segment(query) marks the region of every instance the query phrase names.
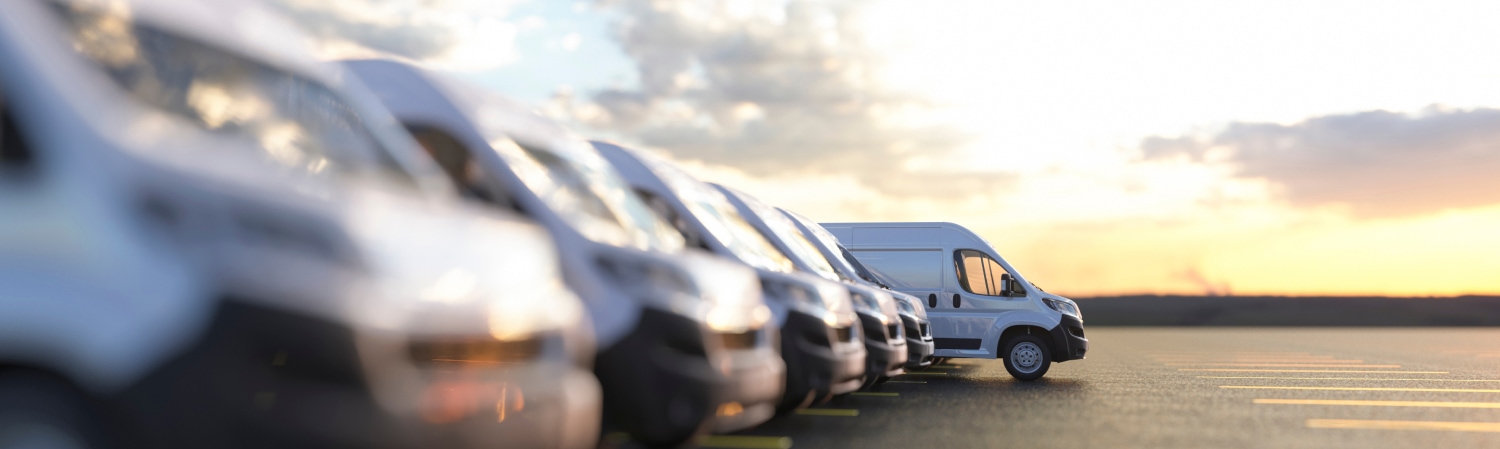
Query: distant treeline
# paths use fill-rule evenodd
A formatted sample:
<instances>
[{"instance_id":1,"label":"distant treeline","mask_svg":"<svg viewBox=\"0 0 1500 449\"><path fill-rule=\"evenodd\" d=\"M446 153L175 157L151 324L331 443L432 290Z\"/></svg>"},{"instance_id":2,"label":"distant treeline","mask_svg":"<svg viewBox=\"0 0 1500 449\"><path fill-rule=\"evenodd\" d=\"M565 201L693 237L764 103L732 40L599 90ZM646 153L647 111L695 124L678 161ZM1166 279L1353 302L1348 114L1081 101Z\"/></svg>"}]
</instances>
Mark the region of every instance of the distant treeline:
<instances>
[{"instance_id":1,"label":"distant treeline","mask_svg":"<svg viewBox=\"0 0 1500 449\"><path fill-rule=\"evenodd\" d=\"M1075 298L1083 312L1086 326L1128 326L1500 326L1500 296L1408 297L1172 296L1142 295L1109 297Z\"/></svg>"}]
</instances>

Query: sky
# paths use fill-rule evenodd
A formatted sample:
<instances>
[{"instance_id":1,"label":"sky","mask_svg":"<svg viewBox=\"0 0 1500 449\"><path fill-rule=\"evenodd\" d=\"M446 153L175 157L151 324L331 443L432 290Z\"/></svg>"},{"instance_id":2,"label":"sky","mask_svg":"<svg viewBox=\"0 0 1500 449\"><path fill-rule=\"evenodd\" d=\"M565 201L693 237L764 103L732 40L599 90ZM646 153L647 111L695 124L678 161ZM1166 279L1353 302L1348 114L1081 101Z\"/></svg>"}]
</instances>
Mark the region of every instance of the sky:
<instances>
[{"instance_id":1,"label":"sky","mask_svg":"<svg viewBox=\"0 0 1500 449\"><path fill-rule=\"evenodd\" d=\"M1500 3L1486 1L1322 2L1088 1L1022 2L985 1L611 0L588 2L504 0L273 0L314 35L327 58L393 57L455 74L534 106L586 137L612 140L658 152L693 172L821 221L954 221L977 231L1026 277L1051 291L1077 296L1133 294L1436 295L1500 293L1500 87Z\"/></svg>"}]
</instances>

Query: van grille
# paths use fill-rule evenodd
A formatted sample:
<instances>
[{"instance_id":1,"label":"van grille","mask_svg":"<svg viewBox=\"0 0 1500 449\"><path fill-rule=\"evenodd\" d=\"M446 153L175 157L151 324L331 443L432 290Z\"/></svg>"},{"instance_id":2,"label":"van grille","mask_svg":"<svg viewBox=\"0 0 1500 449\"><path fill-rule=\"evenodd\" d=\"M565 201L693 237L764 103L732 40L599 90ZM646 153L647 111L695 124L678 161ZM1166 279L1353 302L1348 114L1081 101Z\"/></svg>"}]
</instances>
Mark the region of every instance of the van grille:
<instances>
[{"instance_id":1,"label":"van grille","mask_svg":"<svg viewBox=\"0 0 1500 449\"><path fill-rule=\"evenodd\" d=\"M734 350L754 348L759 339L760 329L741 332L726 332L718 334L723 346L727 349Z\"/></svg>"},{"instance_id":2,"label":"van grille","mask_svg":"<svg viewBox=\"0 0 1500 449\"><path fill-rule=\"evenodd\" d=\"M896 338L900 336L900 326L896 324L887 324L887 336L890 338Z\"/></svg>"},{"instance_id":3,"label":"van grille","mask_svg":"<svg viewBox=\"0 0 1500 449\"><path fill-rule=\"evenodd\" d=\"M521 363L537 358L542 354L544 346L540 337L516 341L502 341L486 339L454 339L450 340L434 339L412 341L408 343L408 350L412 359L419 365L453 367L469 364L504 364Z\"/></svg>"},{"instance_id":4,"label":"van grille","mask_svg":"<svg viewBox=\"0 0 1500 449\"><path fill-rule=\"evenodd\" d=\"M925 337L929 335L929 325L926 323L919 323L919 336Z\"/></svg>"},{"instance_id":5,"label":"van grille","mask_svg":"<svg viewBox=\"0 0 1500 449\"><path fill-rule=\"evenodd\" d=\"M841 342L850 341L852 338L852 326L850 327L846 327L836 328L835 331L836 339Z\"/></svg>"}]
</instances>

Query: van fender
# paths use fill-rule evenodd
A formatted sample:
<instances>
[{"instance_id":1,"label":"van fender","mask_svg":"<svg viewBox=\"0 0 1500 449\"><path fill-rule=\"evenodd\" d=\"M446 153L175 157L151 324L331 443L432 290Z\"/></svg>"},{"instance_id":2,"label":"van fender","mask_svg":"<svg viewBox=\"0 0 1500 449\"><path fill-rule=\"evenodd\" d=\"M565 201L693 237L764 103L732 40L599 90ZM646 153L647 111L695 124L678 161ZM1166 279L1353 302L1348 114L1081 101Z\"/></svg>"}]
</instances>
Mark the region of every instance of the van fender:
<instances>
[{"instance_id":1,"label":"van fender","mask_svg":"<svg viewBox=\"0 0 1500 449\"><path fill-rule=\"evenodd\" d=\"M1034 326L1045 330L1052 329L1060 324L1060 315L1028 310L1008 312L1001 314L990 329L986 333L982 343L982 349L1000 359L1000 354L1002 350L1000 339L1007 329L1018 326ZM1043 337L1050 340L1050 335L1044 335Z\"/></svg>"}]
</instances>

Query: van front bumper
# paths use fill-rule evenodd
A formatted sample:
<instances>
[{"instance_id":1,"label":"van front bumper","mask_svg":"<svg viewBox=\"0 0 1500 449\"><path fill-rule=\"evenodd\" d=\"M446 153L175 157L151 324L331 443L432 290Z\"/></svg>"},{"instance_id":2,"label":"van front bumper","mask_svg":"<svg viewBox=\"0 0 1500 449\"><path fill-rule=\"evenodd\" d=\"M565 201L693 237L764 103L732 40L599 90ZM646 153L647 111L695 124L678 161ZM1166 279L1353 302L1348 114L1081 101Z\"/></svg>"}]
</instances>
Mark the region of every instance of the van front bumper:
<instances>
[{"instance_id":1,"label":"van front bumper","mask_svg":"<svg viewBox=\"0 0 1500 449\"><path fill-rule=\"evenodd\" d=\"M777 348L779 339L776 326L770 325L747 333L753 335L755 342L753 347L734 347L735 341L746 337L741 334L715 334L725 341L725 354L715 361L726 380L715 392L718 405L711 427L712 431L718 433L731 432L755 426L770 419L783 395L786 379L786 367Z\"/></svg>"},{"instance_id":2,"label":"van front bumper","mask_svg":"<svg viewBox=\"0 0 1500 449\"><path fill-rule=\"evenodd\" d=\"M786 367L785 388L779 408L784 411L810 405L819 398L856 390L864 373L865 353L858 339L859 332L857 326L839 329L831 328L819 317L793 310L789 312L781 330L782 357Z\"/></svg>"},{"instance_id":3,"label":"van front bumper","mask_svg":"<svg viewBox=\"0 0 1500 449\"><path fill-rule=\"evenodd\" d=\"M381 402L379 387L360 360L359 331L349 324L232 299L222 301L202 336L182 353L121 391L102 396L97 404L111 446L126 448L317 448L340 447L416 448L435 447L472 448L492 447L495 441L513 442L517 447L587 448L596 446L601 408L600 386L594 375L569 360L535 359L495 368L478 365L466 369L420 368L419 383L399 388L390 396L396 403Z\"/></svg>"},{"instance_id":4,"label":"van front bumper","mask_svg":"<svg viewBox=\"0 0 1500 449\"><path fill-rule=\"evenodd\" d=\"M603 387L603 399L606 430L627 432L633 440L650 445L676 445L705 429L715 410L714 391L724 381L710 363L705 332L699 322L683 316L646 307L642 312L636 328L624 338L599 353L596 359L595 371Z\"/></svg>"},{"instance_id":5,"label":"van front bumper","mask_svg":"<svg viewBox=\"0 0 1500 449\"><path fill-rule=\"evenodd\" d=\"M1049 330L1053 341L1053 352L1052 357L1055 362L1084 359L1088 350L1088 341L1085 337L1082 321L1075 317L1064 314L1059 324L1053 328Z\"/></svg>"},{"instance_id":6,"label":"van front bumper","mask_svg":"<svg viewBox=\"0 0 1500 449\"><path fill-rule=\"evenodd\" d=\"M908 355L905 366L906 370L917 370L927 368L932 364L935 347L931 335L925 335L924 330L930 327L930 323L905 315L901 315L906 335L906 343Z\"/></svg>"},{"instance_id":7,"label":"van front bumper","mask_svg":"<svg viewBox=\"0 0 1500 449\"><path fill-rule=\"evenodd\" d=\"M892 377L903 374L908 355L904 339L888 335L887 324L882 324L878 317L861 313L859 315L865 337L864 341L867 354L867 366L866 375L873 377L879 376Z\"/></svg>"}]
</instances>

